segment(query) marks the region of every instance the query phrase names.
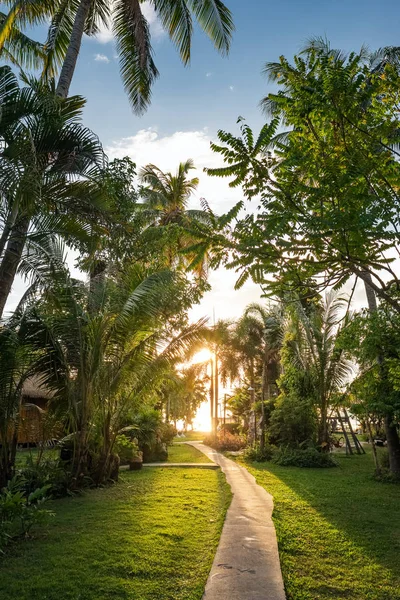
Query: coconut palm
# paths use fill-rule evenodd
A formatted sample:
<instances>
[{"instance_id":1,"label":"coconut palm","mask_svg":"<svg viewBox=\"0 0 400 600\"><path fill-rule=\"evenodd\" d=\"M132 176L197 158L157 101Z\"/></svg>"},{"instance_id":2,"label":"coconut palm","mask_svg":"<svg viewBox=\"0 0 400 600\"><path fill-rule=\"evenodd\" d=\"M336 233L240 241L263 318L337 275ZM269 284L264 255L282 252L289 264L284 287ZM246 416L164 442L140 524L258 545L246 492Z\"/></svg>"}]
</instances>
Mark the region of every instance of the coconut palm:
<instances>
[{"instance_id":1,"label":"coconut palm","mask_svg":"<svg viewBox=\"0 0 400 600\"><path fill-rule=\"evenodd\" d=\"M328 423L329 410L339 404L343 395L343 391L353 371L353 365L346 357L344 350L338 347L336 341L338 336L350 319L350 314L345 309L348 304L346 299L332 292L326 295L322 303L307 312L299 301L293 301L293 315L288 325L288 331L292 333L289 344L291 360L307 379L319 418L319 427L318 438L321 446L327 448L329 440Z\"/></svg>"},{"instance_id":2,"label":"coconut palm","mask_svg":"<svg viewBox=\"0 0 400 600\"><path fill-rule=\"evenodd\" d=\"M193 225L198 222L209 223L210 217L208 210L196 210L188 209L188 204L191 196L197 189L199 182L198 178L188 178L189 172L195 168L192 160L188 159L185 163L180 163L176 173L164 172L153 164L146 165L139 173L139 179L142 184L141 195L143 199L143 206L151 229L148 234L165 237L166 260L169 267L177 263L191 267L201 276L205 275L207 259L206 253L200 254L190 251L196 242L193 231Z\"/></svg>"},{"instance_id":3,"label":"coconut palm","mask_svg":"<svg viewBox=\"0 0 400 600\"><path fill-rule=\"evenodd\" d=\"M16 29L27 24L36 24L50 17L51 21L45 46L46 54L44 73L52 76L61 65L57 93L63 97L67 97L75 69L84 33L88 35L96 35L100 25L111 27L115 37L122 79L131 104L137 112L143 111L150 102L152 84L158 75L158 71L154 62L149 24L143 12L144 0L68 0L61 2L54 0L43 0L36 2L29 0L7 1L10 11L0 33L0 53L9 39L12 28ZM191 44L194 19L207 35L220 53L226 54L229 50L232 33L234 28L231 13L221 0L164 0L158 1L150 0L146 3L154 10L163 27L176 47L184 64L189 64L191 56Z\"/></svg>"},{"instance_id":4,"label":"coconut palm","mask_svg":"<svg viewBox=\"0 0 400 600\"><path fill-rule=\"evenodd\" d=\"M102 205L100 188L95 179L105 160L101 145L97 137L80 123L80 116L85 101L77 95L65 100L54 96L54 87L31 80L27 86L20 88L17 79L8 67L0 67L0 137L2 144L0 151L0 223L2 227L0 238L0 318L28 241L39 243L41 235L52 234L56 231L63 232L73 242L76 237L87 233L96 226L96 216Z\"/></svg>"},{"instance_id":5,"label":"coconut palm","mask_svg":"<svg viewBox=\"0 0 400 600\"><path fill-rule=\"evenodd\" d=\"M245 314L259 320L263 328L263 338L262 342L263 350L262 383L262 395L264 400L270 398L272 386L276 383L277 376L279 371L279 352L282 345L284 330L284 319L282 307L278 305L268 306L263 306L257 303L252 303L246 307ZM271 380L271 371L273 375Z\"/></svg>"},{"instance_id":6,"label":"coconut palm","mask_svg":"<svg viewBox=\"0 0 400 600\"><path fill-rule=\"evenodd\" d=\"M41 299L28 306L21 319L20 329L41 354L34 368L48 386L57 388L59 396L67 403L73 450L73 472L78 486L82 474L89 474L97 483L107 479L115 470L115 458L112 451L115 440L123 422L122 418L130 404L142 401L173 363L180 360L191 344L199 340L202 322L182 329L173 335L168 322L177 310L176 303L171 305L171 293L175 298L182 283L180 277L170 272L148 274L144 268L135 265L121 274L110 273L90 286L72 279L65 270L46 289ZM90 298L94 293L96 297L96 312L90 310ZM48 340L46 348L42 340Z\"/></svg>"}]
</instances>

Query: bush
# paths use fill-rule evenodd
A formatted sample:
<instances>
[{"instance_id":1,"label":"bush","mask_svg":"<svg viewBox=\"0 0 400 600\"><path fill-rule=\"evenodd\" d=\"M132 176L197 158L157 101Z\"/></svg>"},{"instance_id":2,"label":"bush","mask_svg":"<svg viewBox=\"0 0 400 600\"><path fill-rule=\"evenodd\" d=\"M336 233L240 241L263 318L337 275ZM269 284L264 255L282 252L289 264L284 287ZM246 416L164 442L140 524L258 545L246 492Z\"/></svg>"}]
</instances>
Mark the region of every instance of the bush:
<instances>
[{"instance_id":1,"label":"bush","mask_svg":"<svg viewBox=\"0 0 400 600\"><path fill-rule=\"evenodd\" d=\"M11 540L28 535L34 525L41 523L48 516L53 514L49 511L42 508L43 503L48 499L49 485L39 488L30 493L25 492L25 488L27 484L26 480L20 475L16 475L0 493L0 552L4 552L4 549Z\"/></svg>"},{"instance_id":2,"label":"bush","mask_svg":"<svg viewBox=\"0 0 400 600\"><path fill-rule=\"evenodd\" d=\"M138 456L139 449L136 440L131 440L128 436L120 434L116 438L114 448L115 453L119 456L120 464L125 465L130 463L134 458Z\"/></svg>"},{"instance_id":3,"label":"bush","mask_svg":"<svg viewBox=\"0 0 400 600\"><path fill-rule=\"evenodd\" d=\"M160 442L168 445L172 444L172 443L174 439L177 434L177 431L173 424L167 423L161 423L159 429Z\"/></svg>"},{"instance_id":4,"label":"bush","mask_svg":"<svg viewBox=\"0 0 400 600\"><path fill-rule=\"evenodd\" d=\"M213 436L209 435L204 439L204 443L219 451L237 451L242 449L246 447L246 438L243 436L231 434L227 432L218 432L217 436Z\"/></svg>"},{"instance_id":5,"label":"bush","mask_svg":"<svg viewBox=\"0 0 400 600\"><path fill-rule=\"evenodd\" d=\"M273 452L272 461L275 464L283 466L294 466L306 468L328 468L337 466L336 462L331 454L319 452L317 449L313 448L297 449L286 447L280 447Z\"/></svg>"},{"instance_id":6,"label":"bush","mask_svg":"<svg viewBox=\"0 0 400 600\"><path fill-rule=\"evenodd\" d=\"M240 424L238 423L225 423L227 424L221 426L220 428L220 432L224 432L224 431L234 435L238 435L240 432Z\"/></svg>"},{"instance_id":7,"label":"bush","mask_svg":"<svg viewBox=\"0 0 400 600\"><path fill-rule=\"evenodd\" d=\"M29 495L37 489L46 487L48 491L48 495L55 497L61 497L71 493L70 486L71 482L70 478L71 474L60 462L57 458L47 457L43 457L38 464L33 455L27 457L25 466L19 471L22 488L25 493Z\"/></svg>"},{"instance_id":8,"label":"bush","mask_svg":"<svg viewBox=\"0 0 400 600\"><path fill-rule=\"evenodd\" d=\"M270 444L265 444L264 448L262 448L258 445L246 449L244 455L246 460L259 462L270 461L273 457L275 451L276 453L277 448Z\"/></svg>"},{"instance_id":9,"label":"bush","mask_svg":"<svg viewBox=\"0 0 400 600\"><path fill-rule=\"evenodd\" d=\"M277 399L274 411L272 411L268 430L270 436L271 442L279 446L289 446L295 448L301 444L307 442L316 442L317 420L315 411L311 400L307 399L300 399L294 396L282 394Z\"/></svg>"}]
</instances>

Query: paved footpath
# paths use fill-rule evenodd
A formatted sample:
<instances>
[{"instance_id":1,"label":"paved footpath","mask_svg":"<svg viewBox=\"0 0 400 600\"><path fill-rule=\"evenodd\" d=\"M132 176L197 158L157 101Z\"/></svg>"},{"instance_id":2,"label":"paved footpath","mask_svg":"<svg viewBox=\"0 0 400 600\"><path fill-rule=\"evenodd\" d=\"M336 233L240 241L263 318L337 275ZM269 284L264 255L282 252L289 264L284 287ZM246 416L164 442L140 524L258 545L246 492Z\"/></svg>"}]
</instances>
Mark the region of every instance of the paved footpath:
<instances>
[{"instance_id":1,"label":"paved footpath","mask_svg":"<svg viewBox=\"0 0 400 600\"><path fill-rule=\"evenodd\" d=\"M256 483L254 477L244 468L209 447L197 442L188 442L221 467L232 490L233 498L225 520L218 548L206 586L203 600L286 600L281 572L275 529L272 520L273 501L272 496Z\"/></svg>"}]
</instances>

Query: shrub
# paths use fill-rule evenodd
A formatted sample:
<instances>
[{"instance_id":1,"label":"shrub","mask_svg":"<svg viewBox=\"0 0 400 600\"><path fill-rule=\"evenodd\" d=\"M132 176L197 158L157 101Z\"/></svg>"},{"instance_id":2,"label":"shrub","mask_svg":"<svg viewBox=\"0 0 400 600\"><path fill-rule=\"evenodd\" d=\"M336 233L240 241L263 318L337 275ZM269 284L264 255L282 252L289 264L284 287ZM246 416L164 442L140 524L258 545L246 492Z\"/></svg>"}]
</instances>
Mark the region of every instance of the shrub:
<instances>
[{"instance_id":1,"label":"shrub","mask_svg":"<svg viewBox=\"0 0 400 600\"><path fill-rule=\"evenodd\" d=\"M319 452L317 449L312 447L303 449L286 447L280 447L273 452L272 459L273 463L283 466L296 466L306 468L328 468L337 466L336 462L331 454Z\"/></svg>"},{"instance_id":2,"label":"shrub","mask_svg":"<svg viewBox=\"0 0 400 600\"><path fill-rule=\"evenodd\" d=\"M281 394L277 399L274 411L272 411L269 426L269 432L271 441L277 445L282 446L289 446L295 448L305 442L316 440L317 426L317 420L315 411L311 400L307 399L300 399L295 396Z\"/></svg>"},{"instance_id":3,"label":"shrub","mask_svg":"<svg viewBox=\"0 0 400 600\"><path fill-rule=\"evenodd\" d=\"M273 457L274 453L277 449L276 447L270 444L265 444L264 448L262 448L258 445L246 449L244 455L246 460L259 462L270 461Z\"/></svg>"},{"instance_id":4,"label":"shrub","mask_svg":"<svg viewBox=\"0 0 400 600\"><path fill-rule=\"evenodd\" d=\"M136 441L131 439L127 436L121 434L116 437L114 448L115 453L119 456L120 464L126 465L134 459L138 454L139 450L138 445Z\"/></svg>"},{"instance_id":5,"label":"shrub","mask_svg":"<svg viewBox=\"0 0 400 600\"><path fill-rule=\"evenodd\" d=\"M8 542L19 537L28 535L34 525L41 523L48 516L53 514L51 512L42 508L43 503L48 499L49 485L38 488L30 493L25 492L26 480L20 475L16 475L0 493L0 552L4 552L4 549Z\"/></svg>"},{"instance_id":6,"label":"shrub","mask_svg":"<svg viewBox=\"0 0 400 600\"><path fill-rule=\"evenodd\" d=\"M226 432L218 432L217 436L213 436L209 435L204 439L204 443L219 451L237 451L242 449L246 447L246 439L244 436L236 435Z\"/></svg>"},{"instance_id":7,"label":"shrub","mask_svg":"<svg viewBox=\"0 0 400 600\"><path fill-rule=\"evenodd\" d=\"M238 423L225 423L227 424L221 426L220 431L222 432L224 431L229 433L235 435L239 434L240 430L240 424Z\"/></svg>"},{"instance_id":8,"label":"shrub","mask_svg":"<svg viewBox=\"0 0 400 600\"><path fill-rule=\"evenodd\" d=\"M43 457L39 463L35 459L33 455L27 457L25 466L19 472L21 479L21 484L24 492L29 495L37 489L46 487L48 491L48 495L55 497L60 497L72 493L70 488L71 480L71 474L57 458L49 457Z\"/></svg>"}]
</instances>

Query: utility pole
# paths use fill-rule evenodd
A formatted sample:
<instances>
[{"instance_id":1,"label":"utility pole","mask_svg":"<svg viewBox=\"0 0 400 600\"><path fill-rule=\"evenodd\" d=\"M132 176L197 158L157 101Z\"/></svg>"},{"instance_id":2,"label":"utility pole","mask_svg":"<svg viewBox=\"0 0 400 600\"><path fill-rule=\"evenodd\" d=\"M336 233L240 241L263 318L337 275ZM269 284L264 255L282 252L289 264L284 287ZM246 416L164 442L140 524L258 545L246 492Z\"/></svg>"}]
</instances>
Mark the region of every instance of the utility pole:
<instances>
[{"instance_id":1,"label":"utility pole","mask_svg":"<svg viewBox=\"0 0 400 600\"><path fill-rule=\"evenodd\" d=\"M210 362L211 369L210 386L210 409L211 425L211 429L213 435L215 433L214 408L214 367L213 360L211 357Z\"/></svg>"},{"instance_id":2,"label":"utility pole","mask_svg":"<svg viewBox=\"0 0 400 600\"><path fill-rule=\"evenodd\" d=\"M214 355L215 364L214 371L215 375L214 390L214 397L215 399L214 410L215 416L214 414L215 422L215 433L217 433L218 423L218 411L219 389L219 371L218 362L217 345L216 347Z\"/></svg>"}]
</instances>

